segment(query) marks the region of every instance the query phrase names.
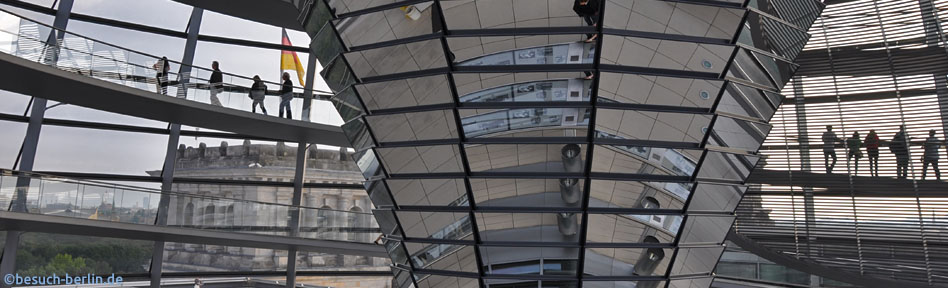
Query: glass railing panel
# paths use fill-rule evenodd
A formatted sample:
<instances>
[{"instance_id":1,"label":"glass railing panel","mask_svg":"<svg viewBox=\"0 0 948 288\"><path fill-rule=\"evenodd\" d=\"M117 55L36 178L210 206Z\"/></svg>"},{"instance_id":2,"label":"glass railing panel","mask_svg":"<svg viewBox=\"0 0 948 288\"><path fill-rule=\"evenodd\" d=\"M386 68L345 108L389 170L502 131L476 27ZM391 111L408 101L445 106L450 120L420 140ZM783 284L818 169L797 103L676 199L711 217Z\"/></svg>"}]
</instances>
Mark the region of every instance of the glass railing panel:
<instances>
[{"instance_id":1,"label":"glass railing panel","mask_svg":"<svg viewBox=\"0 0 948 288\"><path fill-rule=\"evenodd\" d=\"M343 211L319 208L297 207L287 205L175 192L164 192L169 201L167 226L186 228L295 237L368 243L372 242L381 234L372 214L359 211ZM103 182L72 179L46 175L0 170L0 199L5 210L12 211L11 201L17 201L15 190L17 178L29 180L30 186L25 188L28 192L25 201L26 213L148 225L154 225L162 190ZM291 211L300 212L300 225L299 234L293 233Z\"/></svg>"}]
</instances>

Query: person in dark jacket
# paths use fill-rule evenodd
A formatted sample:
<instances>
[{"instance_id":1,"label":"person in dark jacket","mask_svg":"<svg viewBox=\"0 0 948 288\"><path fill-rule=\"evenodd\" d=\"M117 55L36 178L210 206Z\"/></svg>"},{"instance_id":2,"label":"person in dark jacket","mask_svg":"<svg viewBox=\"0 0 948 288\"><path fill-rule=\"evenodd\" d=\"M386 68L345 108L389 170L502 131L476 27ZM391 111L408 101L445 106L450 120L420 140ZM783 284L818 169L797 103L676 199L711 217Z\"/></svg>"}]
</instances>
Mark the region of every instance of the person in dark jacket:
<instances>
[{"instance_id":1,"label":"person in dark jacket","mask_svg":"<svg viewBox=\"0 0 948 288\"><path fill-rule=\"evenodd\" d=\"M598 26L596 22L598 19L600 5L599 4L599 0L574 0L573 10L581 17L583 18L588 25L593 27ZM583 42L589 43L593 42L597 38L598 34L587 34L587 39Z\"/></svg>"},{"instance_id":2,"label":"person in dark jacket","mask_svg":"<svg viewBox=\"0 0 948 288\"><path fill-rule=\"evenodd\" d=\"M936 130L933 129L929 131L929 137L925 140L924 145L924 154L922 158L923 165L923 169L922 180L925 180L927 172L929 165L931 165L934 171L937 180L940 180L940 171L938 167L939 156L939 152L941 145L942 147L943 142L936 137Z\"/></svg>"},{"instance_id":3,"label":"person in dark jacket","mask_svg":"<svg viewBox=\"0 0 948 288\"><path fill-rule=\"evenodd\" d=\"M879 148L880 140L875 130L870 130L869 134L865 138L864 143L868 156L870 172L870 176L878 177L878 170Z\"/></svg>"},{"instance_id":4,"label":"person in dark jacket","mask_svg":"<svg viewBox=\"0 0 948 288\"><path fill-rule=\"evenodd\" d=\"M167 95L168 75L170 68L170 64L167 57L162 57L152 66L157 72L156 76L157 82L157 93Z\"/></svg>"},{"instance_id":5,"label":"person in dark jacket","mask_svg":"<svg viewBox=\"0 0 948 288\"><path fill-rule=\"evenodd\" d=\"M854 162L853 169L853 175L858 175L858 169L859 161L863 156L861 150L863 143L861 137L857 131L852 134L852 137L846 140L847 151L847 160Z\"/></svg>"},{"instance_id":6,"label":"person in dark jacket","mask_svg":"<svg viewBox=\"0 0 948 288\"><path fill-rule=\"evenodd\" d=\"M219 65L218 61L212 61L212 67L213 71L209 80L209 84L210 98L211 104L217 106L222 106L218 95L221 91L223 86L223 78L221 70L219 69Z\"/></svg>"},{"instance_id":7,"label":"person in dark jacket","mask_svg":"<svg viewBox=\"0 0 948 288\"><path fill-rule=\"evenodd\" d=\"M839 142L842 140L831 130L833 129L832 125L826 125L826 131L822 135L823 147L824 161L827 175L833 173L834 168L837 163L836 146L837 142ZM829 160L831 158L832 162L831 164Z\"/></svg>"},{"instance_id":8,"label":"person in dark jacket","mask_svg":"<svg viewBox=\"0 0 948 288\"><path fill-rule=\"evenodd\" d=\"M293 83L290 79L289 73L285 72L282 75L283 80L280 92L281 101L279 107L279 117L283 117L285 110L287 119L292 119L291 114L291 107L290 103L293 98Z\"/></svg>"},{"instance_id":9,"label":"person in dark jacket","mask_svg":"<svg viewBox=\"0 0 948 288\"><path fill-rule=\"evenodd\" d=\"M909 138L905 130L904 124L897 133L893 137L889 146L890 151L896 156L897 163L897 179L907 179L908 171L908 166L910 157L909 152Z\"/></svg>"},{"instance_id":10,"label":"person in dark jacket","mask_svg":"<svg viewBox=\"0 0 948 288\"><path fill-rule=\"evenodd\" d=\"M259 105L264 115L268 115L267 111L264 105L264 101L267 90L266 86L258 75L256 75L252 78L254 82L250 90L249 97L253 100L252 107L252 112L256 114L256 109L257 105Z\"/></svg>"}]
</instances>

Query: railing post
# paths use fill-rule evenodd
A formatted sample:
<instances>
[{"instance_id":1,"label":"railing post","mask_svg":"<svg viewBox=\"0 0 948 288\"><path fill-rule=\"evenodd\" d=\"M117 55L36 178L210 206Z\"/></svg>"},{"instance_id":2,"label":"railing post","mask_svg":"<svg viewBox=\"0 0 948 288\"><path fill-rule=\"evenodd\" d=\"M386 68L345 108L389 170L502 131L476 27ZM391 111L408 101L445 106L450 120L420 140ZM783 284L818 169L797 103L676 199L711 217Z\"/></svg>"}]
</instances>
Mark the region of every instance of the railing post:
<instances>
[{"instance_id":1,"label":"railing post","mask_svg":"<svg viewBox=\"0 0 948 288\"><path fill-rule=\"evenodd\" d=\"M169 138L162 170L162 192L158 206L155 224L159 226L167 225L168 212L170 205L170 194L165 192L172 190L173 182L174 169L177 156L177 150L180 136L181 124L175 123L169 123ZM195 51L203 14L203 9L194 7L192 11L189 24L187 29L188 35L179 71L179 80L180 86L178 90L178 97L187 96L186 85L188 82ZM163 241L155 241L150 269L150 286L154 288L160 287L161 279L161 272L165 242Z\"/></svg>"}]
</instances>

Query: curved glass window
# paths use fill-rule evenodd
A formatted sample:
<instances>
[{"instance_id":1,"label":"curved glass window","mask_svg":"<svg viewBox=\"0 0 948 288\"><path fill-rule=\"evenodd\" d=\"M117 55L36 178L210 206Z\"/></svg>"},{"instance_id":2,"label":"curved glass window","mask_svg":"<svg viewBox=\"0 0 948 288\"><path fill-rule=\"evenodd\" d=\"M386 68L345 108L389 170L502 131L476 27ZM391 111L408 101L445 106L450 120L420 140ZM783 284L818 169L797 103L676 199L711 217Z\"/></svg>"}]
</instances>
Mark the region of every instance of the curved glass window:
<instances>
[{"instance_id":1,"label":"curved glass window","mask_svg":"<svg viewBox=\"0 0 948 288\"><path fill-rule=\"evenodd\" d=\"M462 125L466 137L475 137L516 130L533 128L559 126L566 127L586 126L589 123L590 109L584 108L528 108L524 109L515 109L503 110L470 116L462 118Z\"/></svg>"},{"instance_id":2,"label":"curved glass window","mask_svg":"<svg viewBox=\"0 0 948 288\"><path fill-rule=\"evenodd\" d=\"M501 86L487 89L464 95L460 97L460 102L549 102L576 101L589 101L590 97L590 92L591 80L577 79L559 79L557 80L550 80L527 82Z\"/></svg>"},{"instance_id":3,"label":"curved glass window","mask_svg":"<svg viewBox=\"0 0 948 288\"><path fill-rule=\"evenodd\" d=\"M595 45L590 43L567 43L535 47L505 51L491 54L463 61L458 64L458 66L479 66L502 65L526 65L549 64L586 64L593 63L595 52Z\"/></svg>"}]
</instances>

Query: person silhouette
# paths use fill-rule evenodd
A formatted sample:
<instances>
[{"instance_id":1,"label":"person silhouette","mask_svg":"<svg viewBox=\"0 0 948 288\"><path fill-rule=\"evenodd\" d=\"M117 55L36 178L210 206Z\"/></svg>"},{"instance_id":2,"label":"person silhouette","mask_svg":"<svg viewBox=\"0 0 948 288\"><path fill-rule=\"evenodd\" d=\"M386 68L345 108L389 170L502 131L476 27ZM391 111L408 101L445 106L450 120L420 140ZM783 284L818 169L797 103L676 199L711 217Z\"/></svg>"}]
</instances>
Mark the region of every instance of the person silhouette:
<instances>
[{"instance_id":1,"label":"person silhouette","mask_svg":"<svg viewBox=\"0 0 948 288\"><path fill-rule=\"evenodd\" d=\"M870 176L878 177L878 170L879 148L880 140L877 134L873 128L868 134L865 138L864 143L868 156L870 172Z\"/></svg>"},{"instance_id":2,"label":"person silhouette","mask_svg":"<svg viewBox=\"0 0 948 288\"><path fill-rule=\"evenodd\" d=\"M909 138L905 130L905 126L901 125L898 133L894 135L889 144L890 151L896 156L897 172L897 179L907 179L908 171L908 166L910 157L909 152Z\"/></svg>"},{"instance_id":3,"label":"person silhouette","mask_svg":"<svg viewBox=\"0 0 948 288\"><path fill-rule=\"evenodd\" d=\"M264 115L268 115L267 111L264 105L264 101L267 91L267 87L258 75L255 75L253 78L254 83L252 85L250 91L249 96L252 100L252 112L256 114L256 107L259 105Z\"/></svg>"},{"instance_id":4,"label":"person silhouette","mask_svg":"<svg viewBox=\"0 0 948 288\"><path fill-rule=\"evenodd\" d=\"M222 89L223 83L223 76L221 70L219 69L219 65L218 61L212 61L212 68L213 70L209 80L210 101L212 105L218 106L222 106L222 105L218 96Z\"/></svg>"},{"instance_id":5,"label":"person silhouette","mask_svg":"<svg viewBox=\"0 0 948 288\"><path fill-rule=\"evenodd\" d=\"M936 130L933 129L929 131L929 137L925 140L924 145L924 153L922 159L923 165L923 169L922 180L925 180L927 172L929 165L931 165L935 174L937 180L940 180L940 171L938 166L939 154L940 147L942 146L943 142L936 137Z\"/></svg>"},{"instance_id":6,"label":"person silhouette","mask_svg":"<svg viewBox=\"0 0 948 288\"><path fill-rule=\"evenodd\" d=\"M853 132L852 137L846 140L846 145L848 150L847 155L847 160L853 159L854 164L852 172L853 172L853 175L858 175L858 167L859 161L863 156L861 149L863 144L860 136L857 130L856 132Z\"/></svg>"},{"instance_id":7,"label":"person silhouette","mask_svg":"<svg viewBox=\"0 0 948 288\"><path fill-rule=\"evenodd\" d=\"M840 140L837 136L832 130L833 129L832 125L827 125L826 130L822 135L823 146L824 160L827 174L831 174L837 162L837 157L836 153L835 148L836 143ZM828 162L831 157L832 159L832 163Z\"/></svg>"}]
</instances>

